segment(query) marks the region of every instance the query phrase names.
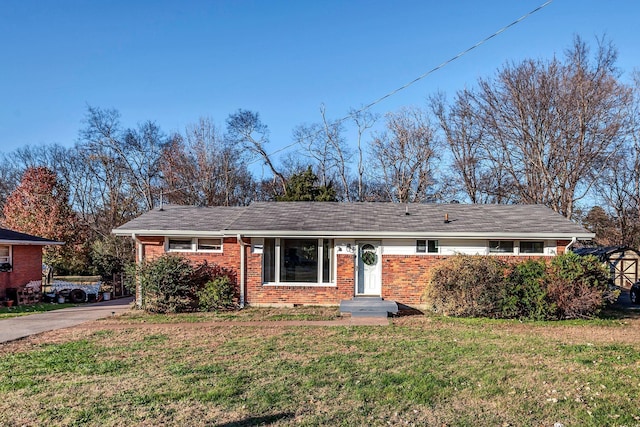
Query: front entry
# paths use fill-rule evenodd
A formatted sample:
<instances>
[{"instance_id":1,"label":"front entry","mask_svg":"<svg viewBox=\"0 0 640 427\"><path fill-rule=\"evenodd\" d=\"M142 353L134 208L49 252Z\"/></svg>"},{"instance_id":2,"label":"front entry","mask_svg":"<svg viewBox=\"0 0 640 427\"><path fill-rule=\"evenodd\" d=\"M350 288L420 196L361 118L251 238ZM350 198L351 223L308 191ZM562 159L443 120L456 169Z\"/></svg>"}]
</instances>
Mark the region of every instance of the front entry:
<instances>
[{"instance_id":1,"label":"front entry","mask_svg":"<svg viewBox=\"0 0 640 427\"><path fill-rule=\"evenodd\" d=\"M382 265L380 241L361 241L357 243L358 251L358 271L356 289L356 295L362 295L381 296L381 269Z\"/></svg>"}]
</instances>

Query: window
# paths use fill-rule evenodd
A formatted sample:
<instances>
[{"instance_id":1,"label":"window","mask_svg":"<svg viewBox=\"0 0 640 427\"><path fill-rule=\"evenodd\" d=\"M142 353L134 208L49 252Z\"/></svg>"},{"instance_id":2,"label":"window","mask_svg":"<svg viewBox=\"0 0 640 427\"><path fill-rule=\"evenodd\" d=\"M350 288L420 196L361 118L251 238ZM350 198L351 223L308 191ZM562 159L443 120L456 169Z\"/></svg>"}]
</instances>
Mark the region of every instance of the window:
<instances>
[{"instance_id":1,"label":"window","mask_svg":"<svg viewBox=\"0 0 640 427\"><path fill-rule=\"evenodd\" d=\"M416 253L439 253L439 247L438 240L416 240Z\"/></svg>"},{"instance_id":2,"label":"window","mask_svg":"<svg viewBox=\"0 0 640 427\"><path fill-rule=\"evenodd\" d=\"M222 251L222 239L218 238L198 238L197 241L197 251Z\"/></svg>"},{"instance_id":3,"label":"window","mask_svg":"<svg viewBox=\"0 0 640 427\"><path fill-rule=\"evenodd\" d=\"M167 238L167 245L168 251L185 252L199 251L200 252L222 252L222 238Z\"/></svg>"},{"instance_id":4,"label":"window","mask_svg":"<svg viewBox=\"0 0 640 427\"><path fill-rule=\"evenodd\" d=\"M11 260L10 253L11 255L10 247L9 245L0 245L0 264L9 263L11 262Z\"/></svg>"},{"instance_id":5,"label":"window","mask_svg":"<svg viewBox=\"0 0 640 427\"><path fill-rule=\"evenodd\" d=\"M520 254L544 254L544 241L520 241Z\"/></svg>"},{"instance_id":6,"label":"window","mask_svg":"<svg viewBox=\"0 0 640 427\"><path fill-rule=\"evenodd\" d=\"M263 282L268 283L332 283L334 278L333 267L333 260L334 244L332 239L283 239L265 238L263 250Z\"/></svg>"},{"instance_id":7,"label":"window","mask_svg":"<svg viewBox=\"0 0 640 427\"><path fill-rule=\"evenodd\" d=\"M169 251L192 251L193 249L192 243L192 239L183 239L169 238L168 243L168 247Z\"/></svg>"},{"instance_id":8,"label":"window","mask_svg":"<svg viewBox=\"0 0 640 427\"><path fill-rule=\"evenodd\" d=\"M514 253L514 241L489 241L489 253Z\"/></svg>"}]
</instances>

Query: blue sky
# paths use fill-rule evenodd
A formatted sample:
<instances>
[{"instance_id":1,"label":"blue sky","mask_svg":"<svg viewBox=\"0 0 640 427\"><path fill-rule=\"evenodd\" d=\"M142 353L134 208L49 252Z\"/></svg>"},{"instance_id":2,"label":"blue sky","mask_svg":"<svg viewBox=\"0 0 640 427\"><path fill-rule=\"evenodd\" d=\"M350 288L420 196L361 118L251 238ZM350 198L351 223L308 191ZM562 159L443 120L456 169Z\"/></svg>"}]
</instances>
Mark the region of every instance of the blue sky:
<instances>
[{"instance_id":1,"label":"blue sky","mask_svg":"<svg viewBox=\"0 0 640 427\"><path fill-rule=\"evenodd\" d=\"M9 152L21 146L55 143L71 146L76 140L88 105L119 110L125 127L147 120L155 120L167 134L208 115L222 127L227 116L240 108L257 111L271 130L270 152L291 143L291 132L296 125L318 121L320 104L324 104L330 118L342 117L352 108L366 104L410 81L542 4L545 0L475 1L302 1L244 1L135 1L5 0L0 3L0 53L0 152ZM605 34L619 49L619 63L625 80L640 63L640 1L554 0L551 4L475 50L371 109L380 115L407 106L424 106L428 96L442 90L451 98L457 90L474 85L479 77L489 77L508 60L517 62L525 58L549 58L564 51L577 33L595 47L595 37Z\"/></svg>"}]
</instances>

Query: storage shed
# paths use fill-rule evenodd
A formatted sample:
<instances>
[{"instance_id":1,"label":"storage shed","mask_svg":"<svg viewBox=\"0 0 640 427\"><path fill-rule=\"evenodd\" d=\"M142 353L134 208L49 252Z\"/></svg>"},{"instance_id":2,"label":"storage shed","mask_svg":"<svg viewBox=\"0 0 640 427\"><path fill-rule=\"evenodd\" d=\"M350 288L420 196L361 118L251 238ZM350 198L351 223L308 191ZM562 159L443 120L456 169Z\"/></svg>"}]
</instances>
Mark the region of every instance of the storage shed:
<instances>
[{"instance_id":1,"label":"storage shed","mask_svg":"<svg viewBox=\"0 0 640 427\"><path fill-rule=\"evenodd\" d=\"M606 265L610 272L613 284L621 288L629 289L638 279L638 263L640 259L640 252L633 248L622 246L611 246L607 247L585 247L573 250L575 253L582 256L591 255L595 256Z\"/></svg>"}]
</instances>

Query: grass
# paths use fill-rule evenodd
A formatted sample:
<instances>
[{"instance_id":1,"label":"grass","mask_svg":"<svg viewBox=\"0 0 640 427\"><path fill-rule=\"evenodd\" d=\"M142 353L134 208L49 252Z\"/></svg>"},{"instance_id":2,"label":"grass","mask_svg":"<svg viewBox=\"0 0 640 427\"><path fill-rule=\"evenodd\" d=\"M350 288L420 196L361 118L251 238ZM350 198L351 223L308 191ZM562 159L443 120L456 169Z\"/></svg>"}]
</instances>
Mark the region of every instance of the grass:
<instances>
[{"instance_id":1,"label":"grass","mask_svg":"<svg viewBox=\"0 0 640 427\"><path fill-rule=\"evenodd\" d=\"M71 307L77 306L77 304L69 303L58 304L56 303L40 303L32 305L26 305L7 307L0 307L0 319L22 316L37 313L61 309Z\"/></svg>"},{"instance_id":2,"label":"grass","mask_svg":"<svg viewBox=\"0 0 640 427\"><path fill-rule=\"evenodd\" d=\"M149 314L142 311L133 311L117 318L118 322L125 323L193 323L219 321L274 321L297 320L307 321L310 320L336 320L340 315L338 307L304 306L293 308L267 308L251 307L236 311L201 312L173 314Z\"/></svg>"},{"instance_id":3,"label":"grass","mask_svg":"<svg viewBox=\"0 0 640 427\"><path fill-rule=\"evenodd\" d=\"M630 318L565 323L465 320L428 316L397 318L390 327L294 327L275 324L258 327L237 325L186 327L174 316L172 324L142 325L123 319L125 329L97 323L93 328L60 331L0 346L0 425L61 425L65 426L178 425L213 426L295 425L310 426L332 425L551 426L558 422L566 426L640 426L638 403L640 396L640 320ZM278 311L266 311L276 317Z\"/></svg>"}]
</instances>

